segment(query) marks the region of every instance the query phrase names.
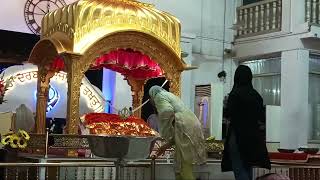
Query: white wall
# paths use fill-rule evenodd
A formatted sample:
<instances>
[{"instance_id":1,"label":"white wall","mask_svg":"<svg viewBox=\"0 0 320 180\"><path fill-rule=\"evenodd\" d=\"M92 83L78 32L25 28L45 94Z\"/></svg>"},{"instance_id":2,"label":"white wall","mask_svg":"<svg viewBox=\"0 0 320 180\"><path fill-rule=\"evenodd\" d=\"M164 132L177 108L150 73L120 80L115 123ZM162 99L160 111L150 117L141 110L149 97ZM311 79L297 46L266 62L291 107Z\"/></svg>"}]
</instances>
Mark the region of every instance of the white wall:
<instances>
[{"instance_id":1,"label":"white wall","mask_svg":"<svg viewBox=\"0 0 320 180\"><path fill-rule=\"evenodd\" d=\"M198 69L192 71L192 78L193 86L198 85L204 84L219 83L220 81L217 76L219 72L223 71L222 66L222 60L218 60L206 59L202 56L195 54L194 57L193 65L198 67ZM224 70L225 70L227 74L226 81L223 85L224 87L224 95L227 95L230 91L233 85L233 77L235 70L237 66L237 62L231 59L225 59L224 64Z\"/></svg>"},{"instance_id":2,"label":"white wall","mask_svg":"<svg viewBox=\"0 0 320 180\"><path fill-rule=\"evenodd\" d=\"M181 98L185 105L190 109L193 107L191 93L192 95L192 89L190 88L192 85L192 71L183 71L181 77ZM192 64L193 59L192 52L192 45L193 37L189 37L187 38L182 38L181 47L182 51L188 54L188 56L183 58L185 63L189 66L193 65Z\"/></svg>"},{"instance_id":3,"label":"white wall","mask_svg":"<svg viewBox=\"0 0 320 180\"><path fill-rule=\"evenodd\" d=\"M204 0L196 0L198 1L192 0L141 0L141 2L144 2L154 4L156 8L160 9L161 10L166 11L175 16L181 21L182 27L182 32L194 33L199 32L200 32L201 24L201 2ZM217 1L219 0L214 0Z\"/></svg>"},{"instance_id":4,"label":"white wall","mask_svg":"<svg viewBox=\"0 0 320 180\"><path fill-rule=\"evenodd\" d=\"M230 28L234 22L235 4L234 0L141 0L141 1L149 3L155 4L156 8L166 11L174 15L181 21L182 26L182 34L187 33L196 35L193 45L193 51L197 53L219 57L223 56L222 55L222 47L224 23L224 1L226 4L225 41L228 42L226 46L230 45L230 42L233 41L233 32Z\"/></svg>"},{"instance_id":5,"label":"white wall","mask_svg":"<svg viewBox=\"0 0 320 180\"><path fill-rule=\"evenodd\" d=\"M218 140L222 140L222 129L223 111L223 101L224 97L223 90L223 84L221 83L214 83L216 84L211 84L211 95L212 99L211 108L211 120L210 135L214 137Z\"/></svg>"},{"instance_id":6,"label":"white wall","mask_svg":"<svg viewBox=\"0 0 320 180\"><path fill-rule=\"evenodd\" d=\"M280 142L281 126L280 128L281 122L281 118L280 120L281 114L281 110L280 106L273 106L267 105L266 108L266 141L274 143L275 142Z\"/></svg>"},{"instance_id":7,"label":"white wall","mask_svg":"<svg viewBox=\"0 0 320 180\"><path fill-rule=\"evenodd\" d=\"M308 112L308 98L309 76L309 51L305 50L291 50L293 51L282 52L281 63L281 125L282 129L280 139L280 147L288 149L295 149L301 146L307 145L308 141L309 119Z\"/></svg>"},{"instance_id":8,"label":"white wall","mask_svg":"<svg viewBox=\"0 0 320 180\"><path fill-rule=\"evenodd\" d=\"M24 15L24 9L25 3L28 1L24 0L7 0L1 2L0 11L0 29L8 30L13 31L29 33L32 33L28 28L25 22ZM68 5L76 0L65 0L65 1Z\"/></svg>"}]
</instances>

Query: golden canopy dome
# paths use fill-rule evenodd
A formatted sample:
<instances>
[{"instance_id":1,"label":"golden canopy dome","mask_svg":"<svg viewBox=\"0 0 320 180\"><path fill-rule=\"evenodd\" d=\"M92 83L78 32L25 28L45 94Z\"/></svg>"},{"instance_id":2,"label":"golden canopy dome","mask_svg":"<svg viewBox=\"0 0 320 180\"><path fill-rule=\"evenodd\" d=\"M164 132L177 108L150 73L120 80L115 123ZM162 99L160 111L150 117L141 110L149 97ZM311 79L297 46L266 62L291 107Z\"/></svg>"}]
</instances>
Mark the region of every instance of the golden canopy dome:
<instances>
[{"instance_id":1,"label":"golden canopy dome","mask_svg":"<svg viewBox=\"0 0 320 180\"><path fill-rule=\"evenodd\" d=\"M168 13L155 9L153 5L140 2L133 0L81 0L49 13L42 19L42 38L51 38L58 39L56 46L59 47L59 52L68 51L83 54L92 44L104 37L119 32L130 31L141 32L149 35L157 39L172 50L173 53L177 55L178 58L181 58L180 40L180 23L178 19Z\"/></svg>"}]
</instances>

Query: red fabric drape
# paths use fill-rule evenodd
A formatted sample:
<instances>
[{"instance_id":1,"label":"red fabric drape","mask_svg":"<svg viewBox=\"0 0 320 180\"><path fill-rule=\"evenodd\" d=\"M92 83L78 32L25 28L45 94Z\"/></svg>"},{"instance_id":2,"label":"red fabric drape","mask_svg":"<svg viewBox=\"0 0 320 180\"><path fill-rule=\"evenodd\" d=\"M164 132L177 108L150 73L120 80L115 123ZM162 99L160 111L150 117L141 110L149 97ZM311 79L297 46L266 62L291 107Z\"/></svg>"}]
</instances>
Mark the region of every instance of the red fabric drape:
<instances>
[{"instance_id":1,"label":"red fabric drape","mask_svg":"<svg viewBox=\"0 0 320 180\"><path fill-rule=\"evenodd\" d=\"M163 72L157 63L148 56L143 54L140 52L129 49L121 49L112 51L97 58L91 68L102 68L104 67L112 70L118 72L127 77L132 77L138 79L142 79L153 78L163 76ZM50 66L50 70L59 71L64 70L65 65L62 57L57 56L53 61Z\"/></svg>"},{"instance_id":2,"label":"red fabric drape","mask_svg":"<svg viewBox=\"0 0 320 180\"><path fill-rule=\"evenodd\" d=\"M62 57L56 57L51 64L50 69L56 71L60 71L64 69L64 59L63 61Z\"/></svg>"},{"instance_id":3,"label":"red fabric drape","mask_svg":"<svg viewBox=\"0 0 320 180\"><path fill-rule=\"evenodd\" d=\"M163 75L163 71L162 70L156 62L146 55L145 55L140 52L131 50L120 49L118 50L112 51L97 58L93 66L93 67L98 68L104 67L120 73L125 76L134 78L139 79L153 78L162 76Z\"/></svg>"}]
</instances>

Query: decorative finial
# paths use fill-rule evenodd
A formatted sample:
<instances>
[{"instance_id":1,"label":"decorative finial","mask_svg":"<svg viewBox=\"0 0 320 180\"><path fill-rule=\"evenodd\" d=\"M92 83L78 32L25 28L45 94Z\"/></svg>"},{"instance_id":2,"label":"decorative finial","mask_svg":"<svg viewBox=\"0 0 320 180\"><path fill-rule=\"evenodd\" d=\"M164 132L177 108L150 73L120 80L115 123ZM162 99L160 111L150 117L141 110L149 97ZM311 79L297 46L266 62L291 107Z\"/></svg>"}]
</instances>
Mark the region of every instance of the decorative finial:
<instances>
[{"instance_id":1,"label":"decorative finial","mask_svg":"<svg viewBox=\"0 0 320 180\"><path fill-rule=\"evenodd\" d=\"M124 107L124 108L118 111L118 115L119 115L121 119L127 119L131 114L130 110L126 107Z\"/></svg>"}]
</instances>

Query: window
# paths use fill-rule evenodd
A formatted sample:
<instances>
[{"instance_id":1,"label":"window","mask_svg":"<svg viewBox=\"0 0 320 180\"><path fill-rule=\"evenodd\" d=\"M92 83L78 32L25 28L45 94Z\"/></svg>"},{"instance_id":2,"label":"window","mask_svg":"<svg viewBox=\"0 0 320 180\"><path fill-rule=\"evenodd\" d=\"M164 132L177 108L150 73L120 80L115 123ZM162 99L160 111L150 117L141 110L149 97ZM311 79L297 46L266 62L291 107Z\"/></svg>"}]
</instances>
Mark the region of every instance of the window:
<instances>
[{"instance_id":1,"label":"window","mask_svg":"<svg viewBox=\"0 0 320 180\"><path fill-rule=\"evenodd\" d=\"M310 134L310 139L315 140L320 140L320 56L314 56L310 55L309 68L309 95L308 93L309 99L309 114L311 126L309 127L312 127Z\"/></svg>"}]
</instances>

